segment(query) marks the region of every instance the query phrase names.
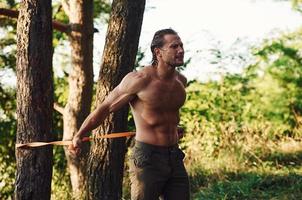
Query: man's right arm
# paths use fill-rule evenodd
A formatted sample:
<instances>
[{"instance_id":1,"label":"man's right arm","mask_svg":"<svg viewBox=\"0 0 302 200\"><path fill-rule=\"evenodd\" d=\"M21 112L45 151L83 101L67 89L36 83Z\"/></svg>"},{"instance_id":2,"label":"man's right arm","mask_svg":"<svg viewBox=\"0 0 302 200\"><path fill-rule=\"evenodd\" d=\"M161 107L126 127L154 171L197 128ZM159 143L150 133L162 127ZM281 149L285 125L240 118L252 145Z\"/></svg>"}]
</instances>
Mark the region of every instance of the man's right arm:
<instances>
[{"instance_id":1,"label":"man's right arm","mask_svg":"<svg viewBox=\"0 0 302 200\"><path fill-rule=\"evenodd\" d=\"M76 153L82 142L82 138L83 138L85 134L91 131L99 126L111 112L114 112L118 110L122 107L129 103L136 95L146 84L146 76L143 75L137 72L132 72L127 74L118 86L111 92L109 94L103 102L90 114L88 116L84 121L79 130L76 134L73 139L73 146L69 147L71 151Z\"/></svg>"}]
</instances>

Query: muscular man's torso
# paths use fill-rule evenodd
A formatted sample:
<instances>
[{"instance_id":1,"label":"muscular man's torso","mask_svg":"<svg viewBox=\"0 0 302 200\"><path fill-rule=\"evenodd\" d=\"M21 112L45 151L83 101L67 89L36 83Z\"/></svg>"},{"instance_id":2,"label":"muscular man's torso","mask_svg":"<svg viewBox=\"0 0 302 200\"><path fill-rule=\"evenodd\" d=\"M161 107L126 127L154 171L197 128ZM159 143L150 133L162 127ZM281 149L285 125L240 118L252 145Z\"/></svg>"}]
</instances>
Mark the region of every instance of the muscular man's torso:
<instances>
[{"instance_id":1,"label":"muscular man's torso","mask_svg":"<svg viewBox=\"0 0 302 200\"><path fill-rule=\"evenodd\" d=\"M175 75L166 80L160 79L154 74L152 70L147 69L144 73L147 77L147 84L142 90L137 93L137 97L132 101L130 103L136 126L136 140L154 145L167 146L173 145L178 142L177 126L179 122L179 109L184 104L186 96L185 91L184 84L182 81L179 73L175 71Z\"/></svg>"}]
</instances>

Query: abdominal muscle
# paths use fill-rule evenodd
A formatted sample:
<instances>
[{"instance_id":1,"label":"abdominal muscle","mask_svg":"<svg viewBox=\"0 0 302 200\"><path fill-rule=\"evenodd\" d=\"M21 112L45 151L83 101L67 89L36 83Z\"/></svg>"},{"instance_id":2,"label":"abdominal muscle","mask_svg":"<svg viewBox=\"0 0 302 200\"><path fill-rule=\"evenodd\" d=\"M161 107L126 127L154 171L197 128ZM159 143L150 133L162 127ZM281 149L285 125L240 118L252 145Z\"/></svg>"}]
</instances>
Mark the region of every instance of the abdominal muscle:
<instances>
[{"instance_id":1,"label":"abdominal muscle","mask_svg":"<svg viewBox=\"0 0 302 200\"><path fill-rule=\"evenodd\" d=\"M136 140L146 143L154 145L163 146L172 146L178 142L178 138L177 127L179 120L179 112L163 112L157 113L143 112L139 114L135 112L133 112L135 122L136 126Z\"/></svg>"}]
</instances>

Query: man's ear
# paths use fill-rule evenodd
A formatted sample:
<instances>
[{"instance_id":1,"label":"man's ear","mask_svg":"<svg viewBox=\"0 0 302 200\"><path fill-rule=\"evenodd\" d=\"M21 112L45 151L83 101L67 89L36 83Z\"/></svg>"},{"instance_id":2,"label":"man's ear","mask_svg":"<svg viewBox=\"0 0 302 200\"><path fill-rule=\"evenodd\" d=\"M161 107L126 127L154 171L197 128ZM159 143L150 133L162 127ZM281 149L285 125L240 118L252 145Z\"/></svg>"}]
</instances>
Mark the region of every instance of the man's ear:
<instances>
[{"instance_id":1,"label":"man's ear","mask_svg":"<svg viewBox=\"0 0 302 200\"><path fill-rule=\"evenodd\" d=\"M155 48L154 50L156 57L161 57L162 56L161 53L160 48Z\"/></svg>"}]
</instances>

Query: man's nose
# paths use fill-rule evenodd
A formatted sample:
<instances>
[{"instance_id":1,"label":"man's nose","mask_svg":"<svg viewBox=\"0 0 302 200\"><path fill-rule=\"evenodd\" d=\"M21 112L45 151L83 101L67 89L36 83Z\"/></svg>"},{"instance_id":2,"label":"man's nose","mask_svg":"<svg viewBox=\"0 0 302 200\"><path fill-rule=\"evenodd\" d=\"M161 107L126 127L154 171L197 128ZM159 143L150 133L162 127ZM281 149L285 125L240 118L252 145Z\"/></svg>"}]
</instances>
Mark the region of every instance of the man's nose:
<instances>
[{"instance_id":1,"label":"man's nose","mask_svg":"<svg viewBox=\"0 0 302 200\"><path fill-rule=\"evenodd\" d=\"M178 53L184 53L184 48L182 47L178 47Z\"/></svg>"}]
</instances>

